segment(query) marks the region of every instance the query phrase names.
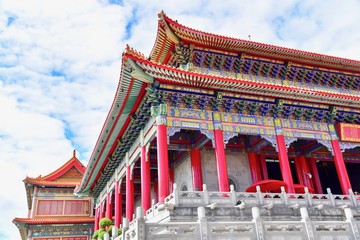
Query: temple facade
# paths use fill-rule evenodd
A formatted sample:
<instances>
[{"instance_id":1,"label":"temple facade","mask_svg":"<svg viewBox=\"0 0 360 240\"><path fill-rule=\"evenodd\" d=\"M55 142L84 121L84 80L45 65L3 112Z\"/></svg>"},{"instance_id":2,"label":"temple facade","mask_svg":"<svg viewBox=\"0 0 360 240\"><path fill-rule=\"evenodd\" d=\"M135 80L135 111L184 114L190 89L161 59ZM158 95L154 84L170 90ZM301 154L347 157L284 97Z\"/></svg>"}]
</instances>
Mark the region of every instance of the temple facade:
<instances>
[{"instance_id":1,"label":"temple facade","mask_svg":"<svg viewBox=\"0 0 360 240\"><path fill-rule=\"evenodd\" d=\"M360 198L356 195L360 188L360 93L360 61L335 57L217 35L200 31L182 25L160 12L157 34L153 49L148 57L127 46L122 56L120 79L112 105L90 159L82 181L76 192L78 196L92 196L95 200L95 231L101 218L106 217L113 219L115 226L123 229L122 235L114 238L119 239L359 239Z\"/></svg>"},{"instance_id":2,"label":"temple facade","mask_svg":"<svg viewBox=\"0 0 360 240\"><path fill-rule=\"evenodd\" d=\"M16 218L12 221L19 229L22 240L90 240L93 233L94 224L93 207L93 202L91 197L76 197L74 194L75 187L79 185L85 171L85 167L82 164L76 157L74 152L73 157L62 166L53 172L45 176L40 176L35 178L27 177L24 180L27 198L28 208L28 214L27 218Z\"/></svg>"}]
</instances>

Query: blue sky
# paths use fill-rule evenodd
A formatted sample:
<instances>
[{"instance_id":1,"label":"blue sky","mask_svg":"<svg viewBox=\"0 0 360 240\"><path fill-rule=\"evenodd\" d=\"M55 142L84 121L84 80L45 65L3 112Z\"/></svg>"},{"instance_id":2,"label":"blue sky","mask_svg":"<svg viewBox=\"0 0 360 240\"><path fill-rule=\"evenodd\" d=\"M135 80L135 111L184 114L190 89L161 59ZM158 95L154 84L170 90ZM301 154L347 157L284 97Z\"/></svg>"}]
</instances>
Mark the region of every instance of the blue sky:
<instances>
[{"instance_id":1,"label":"blue sky","mask_svg":"<svg viewBox=\"0 0 360 240\"><path fill-rule=\"evenodd\" d=\"M0 176L1 189L0 194L1 217L0 222L0 239L20 239L19 233L11 222L14 217L27 217L26 196L22 180L27 176L35 177L41 174L46 175L60 166L72 156L72 150L76 148L78 157L86 165L113 99L120 72L121 54L128 44L148 56L155 39L157 24L157 13L163 10L172 18L189 27L218 34L245 39L251 34L251 40L271 44L353 59L360 59L360 0L336 1L257 0L249 1L243 0L207 1L185 0L181 1L107 0L0 0L0 159L3 172Z\"/></svg>"}]
</instances>

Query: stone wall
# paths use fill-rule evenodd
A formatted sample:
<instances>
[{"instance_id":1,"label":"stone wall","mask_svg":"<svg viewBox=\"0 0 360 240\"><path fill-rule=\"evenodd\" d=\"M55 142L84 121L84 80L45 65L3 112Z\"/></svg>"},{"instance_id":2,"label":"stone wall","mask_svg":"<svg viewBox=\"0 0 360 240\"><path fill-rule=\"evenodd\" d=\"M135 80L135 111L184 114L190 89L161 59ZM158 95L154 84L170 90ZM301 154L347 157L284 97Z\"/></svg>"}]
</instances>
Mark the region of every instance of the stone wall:
<instances>
[{"instance_id":1,"label":"stone wall","mask_svg":"<svg viewBox=\"0 0 360 240\"><path fill-rule=\"evenodd\" d=\"M228 174L229 178L235 182L236 191L244 191L248 186L252 184L251 179L248 161L247 155L246 153L232 152L227 152L226 154L228 170ZM218 191L218 186L216 166L216 162L215 155L213 151L202 151L202 159L203 181L207 185L209 191Z\"/></svg>"},{"instance_id":2,"label":"stone wall","mask_svg":"<svg viewBox=\"0 0 360 240\"><path fill-rule=\"evenodd\" d=\"M174 181L180 189L181 191L185 185L186 186L188 191L194 191L192 184L192 176L191 167L190 156L188 156L179 164L175 166L174 171Z\"/></svg>"},{"instance_id":3,"label":"stone wall","mask_svg":"<svg viewBox=\"0 0 360 240\"><path fill-rule=\"evenodd\" d=\"M245 191L246 188L252 184L249 167L248 158L246 153L232 152L227 152L226 154L228 169L228 175L235 183L236 191ZM215 154L213 150L205 150L201 151L202 173L203 179L203 183L207 185L209 191L218 191L218 185ZM186 184L188 191L193 191L192 182L192 178L190 157L188 156L179 164L175 166L175 182L181 190Z\"/></svg>"}]
</instances>

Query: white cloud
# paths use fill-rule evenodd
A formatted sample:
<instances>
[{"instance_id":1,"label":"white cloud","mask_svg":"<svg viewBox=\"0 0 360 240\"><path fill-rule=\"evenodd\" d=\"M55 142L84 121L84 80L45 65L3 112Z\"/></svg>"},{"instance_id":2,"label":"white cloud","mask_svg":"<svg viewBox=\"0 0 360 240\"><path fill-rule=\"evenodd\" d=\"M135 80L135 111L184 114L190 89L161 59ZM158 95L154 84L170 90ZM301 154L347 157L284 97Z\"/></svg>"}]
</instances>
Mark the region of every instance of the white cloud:
<instances>
[{"instance_id":1,"label":"white cloud","mask_svg":"<svg viewBox=\"0 0 360 240\"><path fill-rule=\"evenodd\" d=\"M9 222L15 217L27 217L25 192L22 180L28 175L33 177L53 171L71 157L73 148L80 150L79 159L87 162L113 99L120 71L121 55L127 43L146 55L150 53L157 29L157 13L164 10L168 16L189 27L218 34L246 39L251 35L251 40L349 58L360 58L360 33L358 29L360 22L360 2L355 0L347 1L340 4L336 1L300 1L258 0L249 2L244 0L213 1L163 1L125 0L119 5L109 5L106 0L78 0L72 1L22 0L0 1L0 153L0 161L5 173L0 175L1 188L0 201L2 216L0 220L0 235L6 231L8 240L18 238L18 230ZM126 26L130 32L126 32Z\"/></svg>"}]
</instances>

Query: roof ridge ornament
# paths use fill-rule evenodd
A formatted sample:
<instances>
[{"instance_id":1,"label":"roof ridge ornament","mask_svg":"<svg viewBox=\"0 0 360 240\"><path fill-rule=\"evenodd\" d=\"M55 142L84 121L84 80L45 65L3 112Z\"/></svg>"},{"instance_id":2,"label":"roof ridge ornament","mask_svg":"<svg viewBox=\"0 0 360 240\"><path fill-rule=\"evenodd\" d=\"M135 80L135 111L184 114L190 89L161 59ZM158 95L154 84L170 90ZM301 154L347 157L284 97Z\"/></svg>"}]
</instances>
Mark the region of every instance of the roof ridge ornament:
<instances>
[{"instance_id":1,"label":"roof ridge ornament","mask_svg":"<svg viewBox=\"0 0 360 240\"><path fill-rule=\"evenodd\" d=\"M142 59L146 59L143 53L140 52L131 47L127 44L126 43L125 53L131 55Z\"/></svg>"},{"instance_id":2,"label":"roof ridge ornament","mask_svg":"<svg viewBox=\"0 0 360 240\"><path fill-rule=\"evenodd\" d=\"M167 15L165 13L162 9L158 14L158 18L162 18Z\"/></svg>"},{"instance_id":3,"label":"roof ridge ornament","mask_svg":"<svg viewBox=\"0 0 360 240\"><path fill-rule=\"evenodd\" d=\"M166 15L163 10L158 15L159 19L159 23L165 30L166 35L173 43L178 44L179 44L181 40L179 36L175 34L169 26L165 18L163 18L167 16Z\"/></svg>"}]
</instances>

